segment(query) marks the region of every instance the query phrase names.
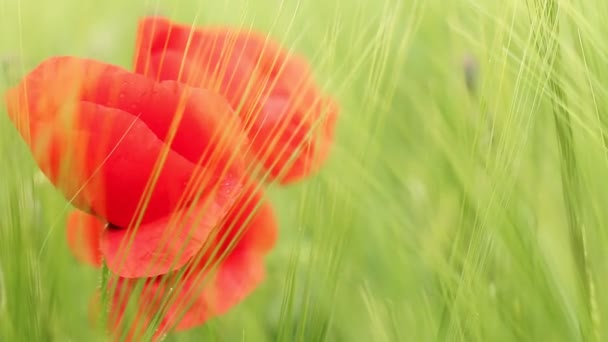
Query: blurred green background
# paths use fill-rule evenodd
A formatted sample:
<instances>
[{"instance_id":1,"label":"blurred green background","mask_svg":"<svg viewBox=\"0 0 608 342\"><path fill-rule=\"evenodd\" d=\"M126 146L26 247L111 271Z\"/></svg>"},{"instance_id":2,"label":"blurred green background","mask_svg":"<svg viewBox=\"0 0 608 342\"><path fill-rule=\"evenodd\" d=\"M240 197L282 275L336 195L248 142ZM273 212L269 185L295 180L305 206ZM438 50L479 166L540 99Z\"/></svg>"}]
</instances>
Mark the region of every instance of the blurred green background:
<instances>
[{"instance_id":1,"label":"blurred green background","mask_svg":"<svg viewBox=\"0 0 608 342\"><path fill-rule=\"evenodd\" d=\"M333 156L318 176L288 188L272 187L271 196L280 217L280 241L268 259L268 280L250 297L227 314L195 330L168 336L167 341L595 341L607 337L608 296L601 285L608 280L607 250L608 151L606 146L608 51L608 3L598 0L389 0L308 0L152 1L0 0L0 92L43 60L54 55L76 55L130 67L138 17L155 13L196 25L223 24L262 29L311 59L317 79L339 99L342 109ZM63 226L68 203L42 176L6 115L0 118L0 341L93 341L105 339L91 325L88 314L89 299L99 281L99 272L77 263L67 250Z\"/></svg>"}]
</instances>

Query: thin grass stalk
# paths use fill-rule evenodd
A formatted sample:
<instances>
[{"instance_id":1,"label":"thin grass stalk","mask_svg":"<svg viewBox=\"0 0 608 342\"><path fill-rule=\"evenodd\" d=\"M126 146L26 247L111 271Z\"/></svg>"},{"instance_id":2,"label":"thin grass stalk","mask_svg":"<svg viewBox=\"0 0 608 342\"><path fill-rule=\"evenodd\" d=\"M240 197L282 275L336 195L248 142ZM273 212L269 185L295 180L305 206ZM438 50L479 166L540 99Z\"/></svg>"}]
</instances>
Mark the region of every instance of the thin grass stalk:
<instances>
[{"instance_id":1,"label":"thin grass stalk","mask_svg":"<svg viewBox=\"0 0 608 342\"><path fill-rule=\"evenodd\" d=\"M575 264L577 277L577 289L583 300L583 316L580 320L580 334L585 341L600 341L599 316L596 299L593 275L589 259L586 232L581 178L577 161L574 133L569 112L567 108L568 99L562 85L562 76L560 52L558 15L559 11L559 2L555 0L535 0L534 5L535 12L531 11L530 15L539 18L540 22L535 26L536 30L535 35L539 56L544 59L547 75L560 159L562 187L564 201L569 232L569 239Z\"/></svg>"}]
</instances>

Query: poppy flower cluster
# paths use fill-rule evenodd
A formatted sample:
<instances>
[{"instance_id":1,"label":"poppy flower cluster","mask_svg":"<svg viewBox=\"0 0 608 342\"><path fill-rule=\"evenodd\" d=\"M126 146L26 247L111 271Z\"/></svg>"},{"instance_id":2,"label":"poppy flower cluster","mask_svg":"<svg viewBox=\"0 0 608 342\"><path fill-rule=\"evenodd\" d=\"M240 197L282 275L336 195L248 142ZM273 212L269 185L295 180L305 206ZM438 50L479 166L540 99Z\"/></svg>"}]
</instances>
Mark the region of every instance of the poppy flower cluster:
<instances>
[{"instance_id":1,"label":"poppy flower cluster","mask_svg":"<svg viewBox=\"0 0 608 342\"><path fill-rule=\"evenodd\" d=\"M223 27L191 27L158 17L146 17L139 21L133 71L95 60L65 56L53 57L44 61L6 93L7 113L30 149L39 167L54 185L76 208L67 217L67 243L78 259L98 267L105 264L109 272L108 286L101 295L109 302L108 324L116 336L137 338L152 325L157 327L153 334L157 337L169 331L191 328L227 311L248 296L264 279L264 257L274 246L277 235L277 223L272 207L264 194L264 184L275 181L284 185L303 179L317 172L328 156L339 108L332 98L320 90L304 57L292 53L262 33ZM132 320L127 320L127 307L133 304L132 297L136 297Z\"/></svg>"}]
</instances>

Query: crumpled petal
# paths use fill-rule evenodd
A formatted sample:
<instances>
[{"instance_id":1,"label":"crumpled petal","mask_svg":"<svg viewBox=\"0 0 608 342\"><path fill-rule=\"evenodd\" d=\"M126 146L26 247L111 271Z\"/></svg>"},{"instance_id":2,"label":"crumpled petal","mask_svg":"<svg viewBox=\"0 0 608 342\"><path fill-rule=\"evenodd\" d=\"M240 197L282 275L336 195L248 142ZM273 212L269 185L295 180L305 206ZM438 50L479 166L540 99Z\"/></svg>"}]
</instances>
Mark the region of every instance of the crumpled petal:
<instances>
[{"instance_id":1,"label":"crumpled petal","mask_svg":"<svg viewBox=\"0 0 608 342\"><path fill-rule=\"evenodd\" d=\"M329 155L339 108L334 100L320 92L312 77L309 64L300 56L291 54L277 43L261 33L220 27L199 29L175 23L161 17L148 17L141 20L138 29L135 59L135 71L157 80L177 80L194 86L219 91L239 114L247 130L254 156L265 168L273 179L277 179L285 184L299 180L317 171Z\"/></svg>"}]
</instances>

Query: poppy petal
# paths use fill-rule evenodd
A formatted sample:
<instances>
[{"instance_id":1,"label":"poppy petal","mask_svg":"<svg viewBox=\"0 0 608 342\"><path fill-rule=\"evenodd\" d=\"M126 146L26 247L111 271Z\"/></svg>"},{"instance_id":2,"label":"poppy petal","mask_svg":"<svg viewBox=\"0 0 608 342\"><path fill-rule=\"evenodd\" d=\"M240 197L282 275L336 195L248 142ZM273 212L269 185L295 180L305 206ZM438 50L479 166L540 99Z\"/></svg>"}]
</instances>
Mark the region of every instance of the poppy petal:
<instances>
[{"instance_id":1,"label":"poppy petal","mask_svg":"<svg viewBox=\"0 0 608 342\"><path fill-rule=\"evenodd\" d=\"M79 101L91 102L102 106L121 110L131 114L145 123L148 127L161 141L170 142L170 147L194 163L206 165L211 157L211 152L232 152L244 138L240 133L242 129L237 119L233 118L232 109L222 96L206 89L194 89L175 82L158 82L138 74L132 73L120 67L91 60L64 56L48 58L25 77L20 85L9 92L7 98L11 103L20 104L20 108L13 109L11 117L15 119L42 121L56 118L59 113L58 109L68 107ZM173 125L176 132L171 132ZM55 85L62 84L62 88Z\"/></svg>"},{"instance_id":2,"label":"poppy petal","mask_svg":"<svg viewBox=\"0 0 608 342\"><path fill-rule=\"evenodd\" d=\"M130 278L151 277L167 273L182 267L202 248L212 230L224 217L236 199L240 188L239 184L241 180L238 176L229 174L219 186L213 197L202 199L192 206L188 206L160 219L127 229L106 229L102 235L101 242L101 249L109 268L121 277Z\"/></svg>"},{"instance_id":3,"label":"poppy petal","mask_svg":"<svg viewBox=\"0 0 608 342\"><path fill-rule=\"evenodd\" d=\"M178 296L170 308L164 323L169 327L175 326L176 330L185 330L202 324L212 317L223 314L246 298L263 280L265 276L264 265L264 255L275 245L277 234L277 223L271 206L263 197L263 193L250 187L244 196L240 197L238 204L234 206L223 226L228 230L228 240L237 241L231 250L224 250L220 258L216 271L209 274L210 266L204 261L195 266L182 282L184 289L178 292ZM209 283L201 280L212 275L212 279ZM236 231L243 232L239 237L235 236Z\"/></svg>"},{"instance_id":4,"label":"poppy petal","mask_svg":"<svg viewBox=\"0 0 608 342\"><path fill-rule=\"evenodd\" d=\"M160 310L166 310L159 332L165 332L172 329L183 330L197 326L214 317L223 314L246 298L264 280L264 256L275 244L277 232L277 223L271 205L263 197L263 193L250 185L238 201L220 230L225 232L232 226L247 225L238 229L244 231L231 250L227 250L224 242L216 241L226 253L216 265L210 265L209 255L203 255L199 263L190 263L184 273L169 273L157 278L149 278L144 287L140 299L140 308L142 317L149 317ZM120 278L120 286L132 286L139 280L135 279ZM229 231L227 235L230 240L238 238ZM245 211L241 210L245 206Z\"/></svg>"},{"instance_id":5,"label":"poppy petal","mask_svg":"<svg viewBox=\"0 0 608 342\"><path fill-rule=\"evenodd\" d=\"M190 292L191 296L186 295L179 298L174 302L165 319L164 324L169 327L174 325L173 320L179 318L179 322L175 327L176 331L189 329L203 324L213 317L224 314L241 302L256 289L265 277L263 256L241 252L231 253L218 267L217 273L212 282L200 293L195 282L191 281L186 283L184 290L186 294ZM201 294L193 298L194 293Z\"/></svg>"},{"instance_id":6,"label":"poppy petal","mask_svg":"<svg viewBox=\"0 0 608 342\"><path fill-rule=\"evenodd\" d=\"M165 216L187 200L186 193L191 192L193 177L204 171L206 183L197 182L197 188L211 188L220 180L222 172L231 167L237 169L237 165L218 164L211 165L211 152L203 171L191 161L207 151L216 151L220 140L215 140L221 120L215 116L216 111L230 110L224 100L208 91L191 89L197 96L189 96L189 89L174 82L156 83L140 75L132 74L120 68L93 61L69 57L55 57L44 62L27 76L22 83L7 93L9 115L31 147L34 157L45 174L79 207L103 217L116 226L127 227L138 212L141 202L147 197L142 222L154 221ZM172 117L182 98L186 99L182 124L171 148L161 138L173 121ZM223 134L226 140L221 142L225 149L235 147L231 153L237 153L239 146L231 146L230 134ZM116 98L112 98L110 89L117 89ZM149 191L149 183L155 183L154 191ZM157 164L164 155L162 168ZM57 82L66 87L56 87ZM201 143L191 143L197 139ZM177 145L181 153L175 151Z\"/></svg>"},{"instance_id":7,"label":"poppy petal","mask_svg":"<svg viewBox=\"0 0 608 342\"><path fill-rule=\"evenodd\" d=\"M169 80L161 83L116 67L113 67L111 72L105 72L99 77L91 81L91 86L84 89L81 98L106 106L123 110L137 116L162 140L168 143L172 149L182 155L195 164L204 166L210 171L224 170L228 167L236 166L239 160L235 158L247 138L242 134L241 123L234 116L230 106L223 97L210 90L187 87L180 83Z\"/></svg>"},{"instance_id":8,"label":"poppy petal","mask_svg":"<svg viewBox=\"0 0 608 342\"><path fill-rule=\"evenodd\" d=\"M268 171L272 179L277 179L285 184L297 181L317 171L328 156L334 133L334 128L339 109L334 100L322 94L312 78L309 64L300 56L292 54L262 33L224 28L195 29L191 26L174 23L165 18L147 17L140 21L136 48L135 71L154 78L179 80L193 86L218 90L238 113L245 124L255 157ZM213 88L219 77L220 86Z\"/></svg>"},{"instance_id":9,"label":"poppy petal","mask_svg":"<svg viewBox=\"0 0 608 342\"><path fill-rule=\"evenodd\" d=\"M277 237L277 220L270 202L266 199L262 190L257 184L249 184L245 191L243 191L241 195L226 217L222 225L222 235L217 243L222 245L221 253L217 253L220 258L228 248L233 247L236 249L246 249L252 252L265 253L269 251L275 245Z\"/></svg>"},{"instance_id":10,"label":"poppy petal","mask_svg":"<svg viewBox=\"0 0 608 342\"><path fill-rule=\"evenodd\" d=\"M265 100L257 121L253 122L249 130L251 139L252 148L256 156L268 171L272 179L277 179L283 184L289 184L300 180L318 171L329 155L334 135L336 104L329 99L320 104L311 103L310 107L302 106L293 106L299 99L281 96L270 96ZM327 120L321 120L318 115L313 112L317 107L319 111L327 111Z\"/></svg>"},{"instance_id":11,"label":"poppy petal","mask_svg":"<svg viewBox=\"0 0 608 342\"><path fill-rule=\"evenodd\" d=\"M105 224L96 217L82 211L75 210L69 213L67 220L67 226L66 233L68 245L71 251L78 260L84 263L99 267L102 265L102 256L99 245L100 237L103 231Z\"/></svg>"},{"instance_id":12,"label":"poppy petal","mask_svg":"<svg viewBox=\"0 0 608 342\"><path fill-rule=\"evenodd\" d=\"M254 70L255 66L247 58L234 55L226 55L224 51L217 49L202 49L205 54L204 59L199 53L191 51L187 57L182 51L169 50L158 52L154 52L149 56L150 60L147 65L149 77L158 81L167 81L174 80L215 92L222 95L232 108L250 113L256 107L261 95L261 86L252 86L257 81L257 74ZM229 115L234 116L230 111Z\"/></svg>"},{"instance_id":13,"label":"poppy petal","mask_svg":"<svg viewBox=\"0 0 608 342\"><path fill-rule=\"evenodd\" d=\"M170 330L185 330L202 324L209 319L226 312L240 302L256 288L264 280L264 256L274 244L276 239L277 225L271 205L264 199L263 192L250 184L239 198L225 222L224 226L245 224L244 235L240 237L236 245L219 264L214 272L205 268L209 265L188 265L185 274L177 272L165 274L155 278L128 278L112 276L110 281L113 291L113 304L109 319L113 335L118 338L126 332L127 340L139 340L144 330L149 326L154 315L163 310L164 316L154 336L155 341ZM134 295L138 304L133 320L125 321L125 312L127 303ZM97 317L100 310L98 296L91 307L93 317ZM245 215L251 219L244 221ZM239 210L244 206L245 210Z\"/></svg>"},{"instance_id":14,"label":"poppy petal","mask_svg":"<svg viewBox=\"0 0 608 342\"><path fill-rule=\"evenodd\" d=\"M185 196L185 189L195 170L195 166L176 153L166 149L163 143L142 123L127 113L85 102L77 103L74 111L78 113L77 126L66 127L56 123L32 123L32 136L36 144L33 148L34 157L41 169L64 194L68 200L76 198L74 204L85 210L89 210L103 217L116 226L127 227L137 212L141 201L147 191L150 180L154 174L159 173L153 190L149 196L143 221L151 220L166 215L176 207ZM163 151L168 151L162 168L158 167L157 160Z\"/></svg>"}]
</instances>

